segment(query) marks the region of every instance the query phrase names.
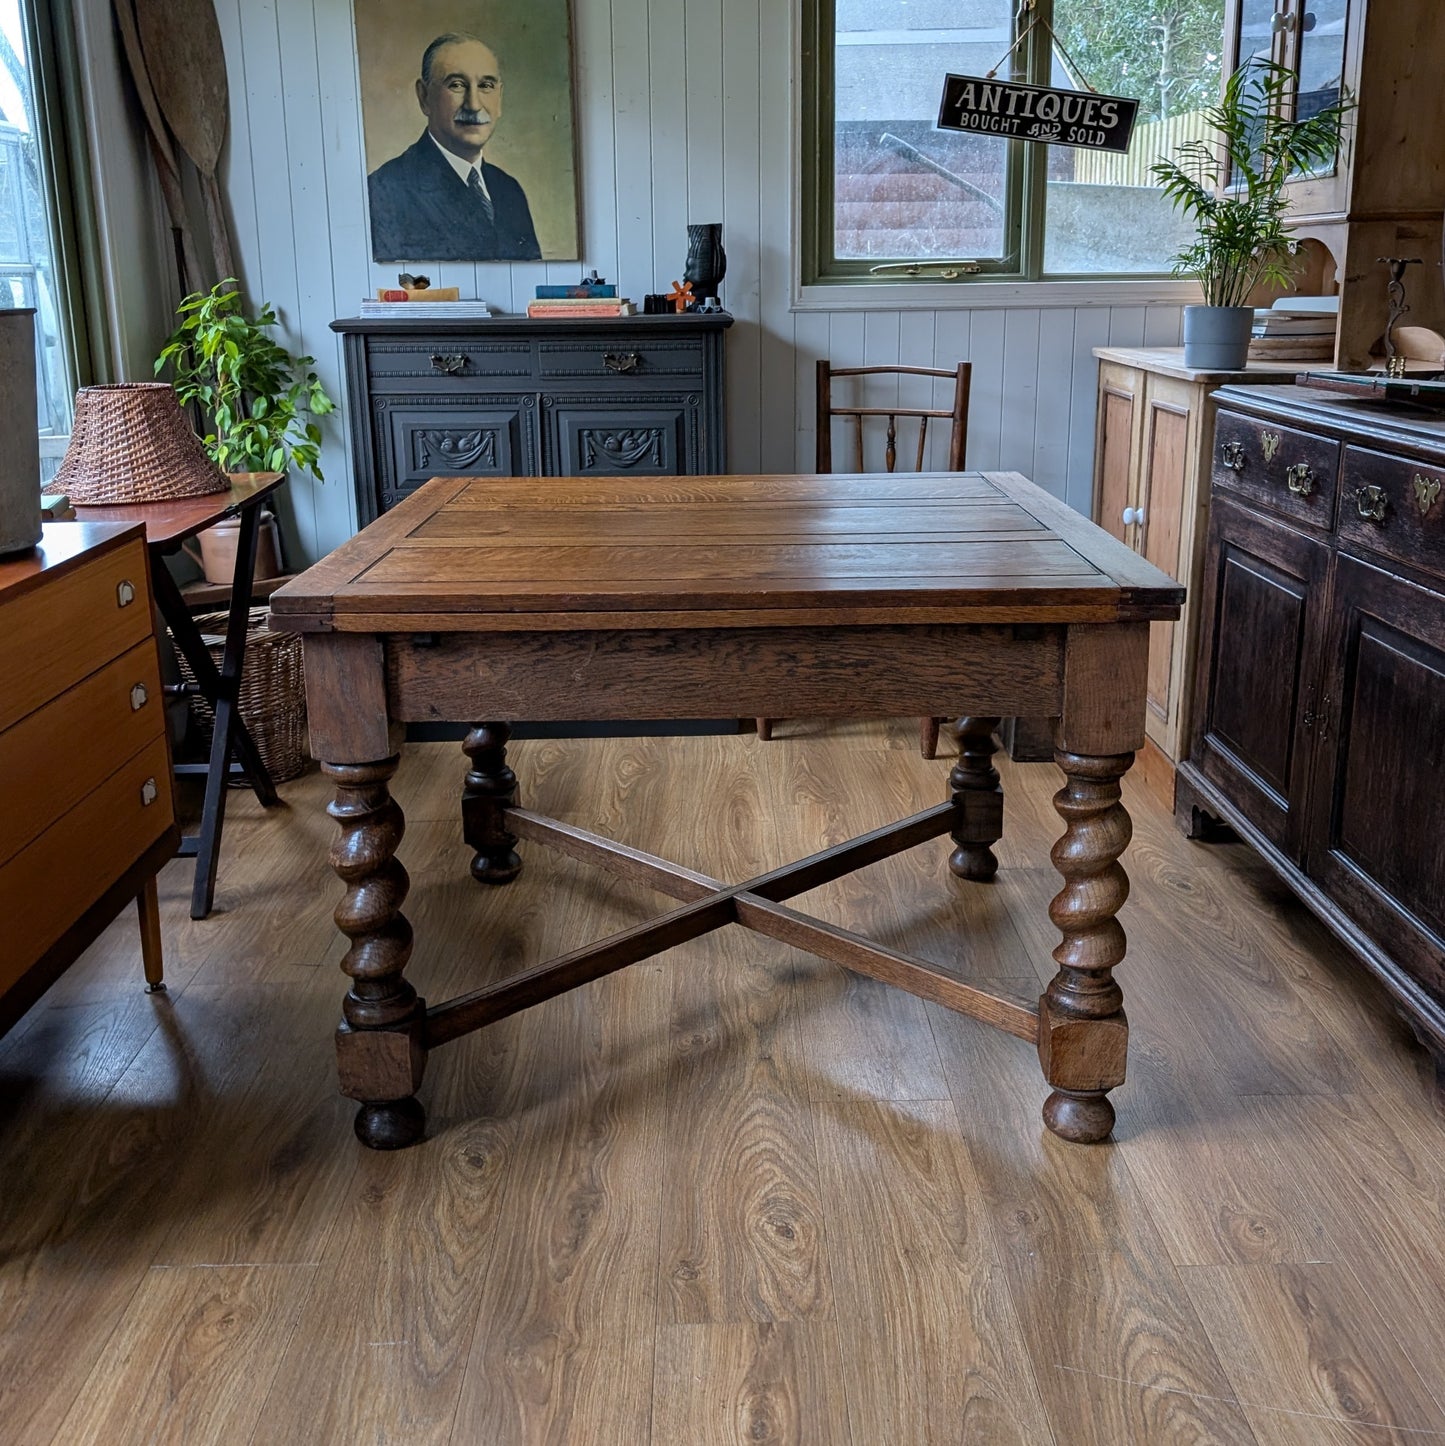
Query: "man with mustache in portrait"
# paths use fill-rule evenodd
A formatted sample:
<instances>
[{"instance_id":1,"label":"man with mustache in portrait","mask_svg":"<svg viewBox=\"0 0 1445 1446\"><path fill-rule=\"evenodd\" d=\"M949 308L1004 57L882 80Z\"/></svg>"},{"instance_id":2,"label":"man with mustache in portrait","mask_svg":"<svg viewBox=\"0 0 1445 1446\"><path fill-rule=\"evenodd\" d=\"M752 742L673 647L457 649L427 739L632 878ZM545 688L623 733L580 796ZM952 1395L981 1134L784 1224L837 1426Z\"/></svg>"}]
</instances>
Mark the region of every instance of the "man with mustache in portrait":
<instances>
[{"instance_id":1,"label":"man with mustache in portrait","mask_svg":"<svg viewBox=\"0 0 1445 1446\"><path fill-rule=\"evenodd\" d=\"M382 165L368 177L374 258L378 261L434 261L541 260L541 253L525 193L514 178L482 157L502 110L502 83L497 56L478 36L449 32L436 37L424 52L415 94L428 123L424 135L407 150Z\"/></svg>"}]
</instances>

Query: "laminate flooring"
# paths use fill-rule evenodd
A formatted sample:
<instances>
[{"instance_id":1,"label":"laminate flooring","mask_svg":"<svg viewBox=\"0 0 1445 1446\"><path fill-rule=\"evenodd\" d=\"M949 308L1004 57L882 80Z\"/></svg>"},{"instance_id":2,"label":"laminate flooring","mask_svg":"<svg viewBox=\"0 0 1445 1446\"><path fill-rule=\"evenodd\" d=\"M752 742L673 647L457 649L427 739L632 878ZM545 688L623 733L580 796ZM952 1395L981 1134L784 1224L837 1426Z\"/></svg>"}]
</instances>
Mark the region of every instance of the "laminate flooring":
<instances>
[{"instance_id":1,"label":"laminate flooring","mask_svg":"<svg viewBox=\"0 0 1445 1446\"><path fill-rule=\"evenodd\" d=\"M324 780L314 773L282 788L287 805L271 814L233 794L213 918L188 920L189 863L175 862L160 877L170 993L147 998L129 912L0 1044L0 1443L85 1443L387 1443L944 1446L948 1443L1445 1443L1445 1130L1428 1063L1372 983L1247 848L1188 843L1141 787L1127 788L1136 827L1124 981L1134 1039L1113 1143L1069 1147L1042 1129L1043 1080L1027 1044L733 927L447 1045L429 1063L427 1143L391 1156L362 1150L335 1088L331 1039L341 993ZM786 720L776 736L521 742L512 751L527 804L726 879L758 872L938 801L950 762L917 757L915 723L825 726ZM518 883L495 891L471 883L457 816L459 748L412 746L398 776L417 945L408 976L436 1001L660 912L666 902L532 845ZM1050 976L1054 768L1002 762L1008 818L995 884L964 886L947 874L945 838L816 891L798 906L986 981L1031 994Z\"/></svg>"}]
</instances>

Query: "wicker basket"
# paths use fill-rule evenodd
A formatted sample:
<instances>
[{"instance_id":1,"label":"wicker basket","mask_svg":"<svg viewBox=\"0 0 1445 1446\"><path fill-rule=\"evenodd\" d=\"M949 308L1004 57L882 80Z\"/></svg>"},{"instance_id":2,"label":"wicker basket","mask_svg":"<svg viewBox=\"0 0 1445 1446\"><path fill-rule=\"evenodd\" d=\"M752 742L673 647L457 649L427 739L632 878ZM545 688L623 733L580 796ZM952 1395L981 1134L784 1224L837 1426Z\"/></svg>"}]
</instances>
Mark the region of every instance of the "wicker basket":
<instances>
[{"instance_id":1,"label":"wicker basket","mask_svg":"<svg viewBox=\"0 0 1445 1446\"><path fill-rule=\"evenodd\" d=\"M250 610L239 700L240 713L274 782L283 782L303 774L307 766L305 701L301 636L272 630L267 625L268 608L260 605ZM227 620L226 612L200 614L194 619L217 669L221 666ZM192 692L189 699L193 718L208 747L214 728L214 709L202 695ZM185 657L177 650L181 673L187 684L197 681Z\"/></svg>"}]
</instances>

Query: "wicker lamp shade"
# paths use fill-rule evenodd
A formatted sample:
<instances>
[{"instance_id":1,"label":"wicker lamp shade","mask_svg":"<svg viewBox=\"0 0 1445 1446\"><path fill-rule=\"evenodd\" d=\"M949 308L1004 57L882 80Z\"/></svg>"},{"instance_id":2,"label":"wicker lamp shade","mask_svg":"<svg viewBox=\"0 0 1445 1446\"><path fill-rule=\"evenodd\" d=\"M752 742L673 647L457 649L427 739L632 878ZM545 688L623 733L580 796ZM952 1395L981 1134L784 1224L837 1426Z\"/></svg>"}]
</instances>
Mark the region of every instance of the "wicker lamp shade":
<instances>
[{"instance_id":1,"label":"wicker lamp shade","mask_svg":"<svg viewBox=\"0 0 1445 1446\"><path fill-rule=\"evenodd\" d=\"M174 387L165 383L135 383L81 388L77 394L73 429L67 453L48 490L66 493L74 503L96 505L152 502L228 491L232 482L208 456L181 409Z\"/></svg>"}]
</instances>

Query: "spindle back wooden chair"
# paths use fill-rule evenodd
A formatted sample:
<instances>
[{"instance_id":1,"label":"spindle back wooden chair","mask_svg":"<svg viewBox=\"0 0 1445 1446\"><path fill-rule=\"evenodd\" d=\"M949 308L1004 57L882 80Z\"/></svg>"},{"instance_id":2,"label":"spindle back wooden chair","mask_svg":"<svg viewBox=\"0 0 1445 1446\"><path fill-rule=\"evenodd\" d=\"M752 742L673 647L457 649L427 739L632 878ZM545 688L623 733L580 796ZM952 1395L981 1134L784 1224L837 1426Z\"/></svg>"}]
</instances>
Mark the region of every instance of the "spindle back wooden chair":
<instances>
[{"instance_id":1,"label":"spindle back wooden chair","mask_svg":"<svg viewBox=\"0 0 1445 1446\"><path fill-rule=\"evenodd\" d=\"M964 360L951 369L898 365L886 365L834 368L826 358L816 362L816 472L834 473L833 446L833 417L852 418L852 471L865 472L864 418L887 417L883 460L887 473L897 472L900 418L919 419L913 471L925 471L929 421L936 419L950 422L946 470L961 471L965 468L971 364ZM898 405L866 406L833 405L833 379L876 375L951 379L955 382L952 403L949 408L927 408ZM920 719L920 750L926 759L936 756L941 718ZM773 719L759 718L755 720L759 739L771 739Z\"/></svg>"},{"instance_id":2,"label":"spindle back wooden chair","mask_svg":"<svg viewBox=\"0 0 1445 1446\"><path fill-rule=\"evenodd\" d=\"M917 418L919 422L913 470L923 472L927 449L928 423L932 419L947 420L951 423L946 468L951 471L963 471L966 450L971 363L959 362L955 368L947 369L900 365L833 368L826 358L816 362L817 409L816 470L820 473L833 473L832 417L852 418L852 471L865 472L864 418L887 417L884 460L887 473L897 471L898 418ZM940 409L895 405L873 406L834 406L832 392L832 379L873 375L924 376L955 381L952 406Z\"/></svg>"}]
</instances>

